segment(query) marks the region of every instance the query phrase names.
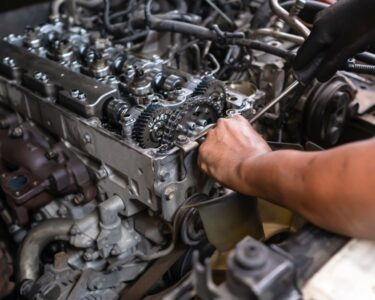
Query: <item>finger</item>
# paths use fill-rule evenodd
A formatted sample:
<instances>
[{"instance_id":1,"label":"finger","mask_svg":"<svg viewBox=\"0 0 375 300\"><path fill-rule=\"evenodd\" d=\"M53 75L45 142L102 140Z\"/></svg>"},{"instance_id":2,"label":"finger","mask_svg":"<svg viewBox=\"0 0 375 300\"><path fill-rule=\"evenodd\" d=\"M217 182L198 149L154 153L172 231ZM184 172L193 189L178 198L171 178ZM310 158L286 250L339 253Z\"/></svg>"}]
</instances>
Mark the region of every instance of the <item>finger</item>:
<instances>
[{"instance_id":1,"label":"finger","mask_svg":"<svg viewBox=\"0 0 375 300\"><path fill-rule=\"evenodd\" d=\"M296 79L302 84L305 85L309 84L316 76L321 65L323 60L324 60L326 54L323 50L320 55L316 56L312 61L312 62L305 66L303 69L297 70L295 72Z\"/></svg>"},{"instance_id":2,"label":"finger","mask_svg":"<svg viewBox=\"0 0 375 300\"><path fill-rule=\"evenodd\" d=\"M296 70L305 69L316 57L320 55L320 53L325 51L333 41L333 40L329 33L321 30L320 27L314 27L311 33L307 39L298 51L297 56L293 63L293 68Z\"/></svg>"},{"instance_id":3,"label":"finger","mask_svg":"<svg viewBox=\"0 0 375 300\"><path fill-rule=\"evenodd\" d=\"M216 129L221 127L225 125L225 123L229 120L226 118L219 118L216 125L214 129Z\"/></svg>"},{"instance_id":4,"label":"finger","mask_svg":"<svg viewBox=\"0 0 375 300\"><path fill-rule=\"evenodd\" d=\"M367 47L368 37L361 38L354 42L350 43L343 37L342 37L331 47L322 63L317 74L317 79L322 82L324 82L328 80L335 74L337 70L342 69L345 65L348 59L352 57L359 52L363 52Z\"/></svg>"}]
</instances>

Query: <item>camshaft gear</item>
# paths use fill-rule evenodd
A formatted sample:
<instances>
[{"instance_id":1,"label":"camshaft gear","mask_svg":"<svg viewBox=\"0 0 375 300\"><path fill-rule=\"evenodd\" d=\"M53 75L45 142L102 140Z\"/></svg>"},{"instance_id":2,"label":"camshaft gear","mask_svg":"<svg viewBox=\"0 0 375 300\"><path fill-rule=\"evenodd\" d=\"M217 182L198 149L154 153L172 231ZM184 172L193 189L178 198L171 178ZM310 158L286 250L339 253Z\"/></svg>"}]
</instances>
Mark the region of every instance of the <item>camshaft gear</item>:
<instances>
[{"instance_id":1,"label":"camshaft gear","mask_svg":"<svg viewBox=\"0 0 375 300\"><path fill-rule=\"evenodd\" d=\"M179 135L193 136L197 131L197 126L202 128L217 121L222 115L222 106L216 101L211 100L210 98L200 96L196 96L188 99L176 110L171 114L165 128L162 140L162 144L166 144L169 145L173 143Z\"/></svg>"},{"instance_id":2,"label":"camshaft gear","mask_svg":"<svg viewBox=\"0 0 375 300\"><path fill-rule=\"evenodd\" d=\"M211 76L208 75L204 77L203 78L199 84L198 84L193 93L192 96L203 96L210 99L211 100L216 102L224 108L226 97L226 92L225 85L220 81Z\"/></svg>"},{"instance_id":3,"label":"camshaft gear","mask_svg":"<svg viewBox=\"0 0 375 300\"><path fill-rule=\"evenodd\" d=\"M142 148L156 148L160 146L162 141L162 137L165 129L166 124L172 111L158 104L150 104L140 115L135 122L132 134L133 139L139 143Z\"/></svg>"}]
</instances>

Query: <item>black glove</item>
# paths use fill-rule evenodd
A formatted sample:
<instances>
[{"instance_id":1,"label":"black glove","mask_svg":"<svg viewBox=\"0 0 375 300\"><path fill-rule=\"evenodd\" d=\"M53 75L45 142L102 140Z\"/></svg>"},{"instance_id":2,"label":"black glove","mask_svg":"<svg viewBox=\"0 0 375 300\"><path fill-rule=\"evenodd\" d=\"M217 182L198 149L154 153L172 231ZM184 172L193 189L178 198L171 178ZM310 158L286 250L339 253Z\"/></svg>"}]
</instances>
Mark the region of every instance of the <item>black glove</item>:
<instances>
[{"instance_id":1,"label":"black glove","mask_svg":"<svg viewBox=\"0 0 375 300\"><path fill-rule=\"evenodd\" d=\"M318 80L324 82L331 78L337 70L343 68L347 60L356 54L364 51L369 48L370 43L375 41L375 0L339 0L337 3L322 11L317 15L312 32L305 42L299 50L293 66L298 78L316 76Z\"/></svg>"}]
</instances>

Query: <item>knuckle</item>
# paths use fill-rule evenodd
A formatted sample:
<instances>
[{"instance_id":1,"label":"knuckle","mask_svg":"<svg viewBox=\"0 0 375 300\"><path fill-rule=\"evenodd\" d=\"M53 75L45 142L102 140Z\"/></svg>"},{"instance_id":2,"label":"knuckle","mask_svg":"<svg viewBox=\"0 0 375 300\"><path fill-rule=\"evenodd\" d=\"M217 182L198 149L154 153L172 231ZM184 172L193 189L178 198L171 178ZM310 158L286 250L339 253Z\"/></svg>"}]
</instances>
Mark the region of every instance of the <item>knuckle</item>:
<instances>
[{"instance_id":1,"label":"knuckle","mask_svg":"<svg viewBox=\"0 0 375 300\"><path fill-rule=\"evenodd\" d=\"M217 122L217 127L221 127L222 126L226 123L227 119L223 118L219 118Z\"/></svg>"},{"instance_id":2,"label":"knuckle","mask_svg":"<svg viewBox=\"0 0 375 300\"><path fill-rule=\"evenodd\" d=\"M215 130L214 128L210 130L207 132L206 138L204 143L208 142L207 141L207 140L211 140L213 135L215 134Z\"/></svg>"}]
</instances>

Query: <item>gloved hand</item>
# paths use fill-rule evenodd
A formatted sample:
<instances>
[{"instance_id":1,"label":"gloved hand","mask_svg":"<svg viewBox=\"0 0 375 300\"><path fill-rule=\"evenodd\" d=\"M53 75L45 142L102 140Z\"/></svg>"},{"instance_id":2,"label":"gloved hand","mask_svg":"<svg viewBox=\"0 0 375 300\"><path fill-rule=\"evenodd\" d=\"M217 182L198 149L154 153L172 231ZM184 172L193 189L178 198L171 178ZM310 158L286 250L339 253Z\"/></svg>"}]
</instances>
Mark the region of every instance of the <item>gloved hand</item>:
<instances>
[{"instance_id":1,"label":"gloved hand","mask_svg":"<svg viewBox=\"0 0 375 300\"><path fill-rule=\"evenodd\" d=\"M297 77L306 77L306 74L311 74L319 80L323 82L328 80L334 75L336 71L344 66L347 60L356 54L364 51L369 47L370 43L375 41L375 0L339 0L337 3L322 11L317 15L312 32L305 42L299 50L293 66L296 73Z\"/></svg>"}]
</instances>

